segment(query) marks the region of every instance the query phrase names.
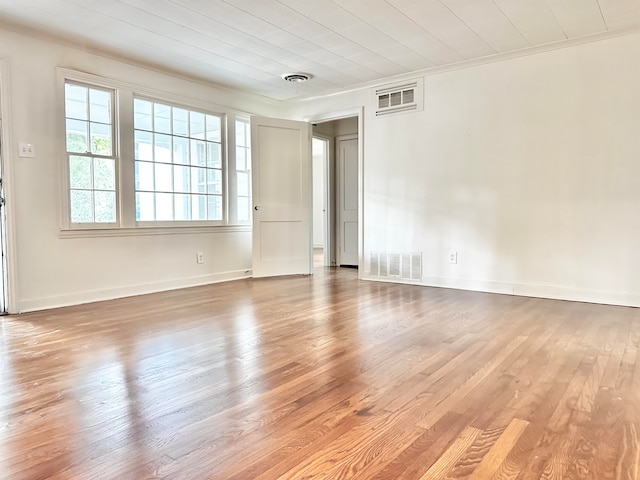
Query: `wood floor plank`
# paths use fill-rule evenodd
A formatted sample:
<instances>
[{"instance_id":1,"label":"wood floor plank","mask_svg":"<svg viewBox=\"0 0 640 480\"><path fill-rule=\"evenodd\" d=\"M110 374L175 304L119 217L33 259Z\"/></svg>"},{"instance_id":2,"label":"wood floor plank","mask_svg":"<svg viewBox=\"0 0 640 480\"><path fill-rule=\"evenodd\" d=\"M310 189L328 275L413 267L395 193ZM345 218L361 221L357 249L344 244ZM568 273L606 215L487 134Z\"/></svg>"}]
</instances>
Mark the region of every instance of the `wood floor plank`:
<instances>
[{"instance_id":1,"label":"wood floor plank","mask_svg":"<svg viewBox=\"0 0 640 480\"><path fill-rule=\"evenodd\" d=\"M515 418L509 424L493 446L483 458L481 462L471 475L470 480L479 480L489 478L496 472L511 450L527 426L529 422Z\"/></svg>"},{"instance_id":2,"label":"wood floor plank","mask_svg":"<svg viewBox=\"0 0 640 480\"><path fill-rule=\"evenodd\" d=\"M634 423L626 423L624 426L622 441L621 450L615 473L615 480L625 480L638 479L640 474L640 433Z\"/></svg>"},{"instance_id":3,"label":"wood floor plank","mask_svg":"<svg viewBox=\"0 0 640 480\"><path fill-rule=\"evenodd\" d=\"M444 416L390 462L375 476L372 480L383 480L392 478L398 480L413 480L418 478L433 465L469 424L468 419L461 415L451 412Z\"/></svg>"},{"instance_id":4,"label":"wood floor plank","mask_svg":"<svg viewBox=\"0 0 640 480\"><path fill-rule=\"evenodd\" d=\"M636 309L364 281L351 269L321 268L314 275L237 281L0 318L0 478L11 480L143 480L238 480L317 479L416 480L421 478L519 480L547 478L639 479L640 471L640 311Z\"/></svg>"},{"instance_id":5,"label":"wood floor plank","mask_svg":"<svg viewBox=\"0 0 640 480\"><path fill-rule=\"evenodd\" d=\"M449 409L457 402L461 400L475 388L507 357L521 344L526 340L527 336L519 335L505 345L497 355L486 363L479 369L459 388L447 396L446 402L442 402L416 423L417 427L428 428L444 414Z\"/></svg>"},{"instance_id":6,"label":"wood floor plank","mask_svg":"<svg viewBox=\"0 0 640 480\"><path fill-rule=\"evenodd\" d=\"M472 427L466 427L460 435L444 453L439 458L420 478L420 480L436 480L444 478L459 459L473 443L482 430Z\"/></svg>"}]
</instances>

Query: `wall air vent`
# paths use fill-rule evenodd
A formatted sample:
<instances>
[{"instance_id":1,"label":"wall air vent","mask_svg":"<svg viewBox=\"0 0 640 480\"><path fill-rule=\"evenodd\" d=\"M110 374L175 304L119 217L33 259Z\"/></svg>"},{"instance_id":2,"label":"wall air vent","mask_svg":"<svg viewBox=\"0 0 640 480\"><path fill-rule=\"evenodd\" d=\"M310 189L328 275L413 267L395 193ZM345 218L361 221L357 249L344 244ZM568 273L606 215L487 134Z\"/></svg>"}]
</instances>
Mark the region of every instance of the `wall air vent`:
<instances>
[{"instance_id":1,"label":"wall air vent","mask_svg":"<svg viewBox=\"0 0 640 480\"><path fill-rule=\"evenodd\" d=\"M423 79L421 78L404 83L391 85L385 85L372 89L373 95L372 99L376 118L393 114L410 112L423 110Z\"/></svg>"},{"instance_id":2,"label":"wall air vent","mask_svg":"<svg viewBox=\"0 0 640 480\"><path fill-rule=\"evenodd\" d=\"M369 272L372 277L382 277L416 281L420 281L422 277L422 257L421 253L398 253L376 252L370 252L369 259Z\"/></svg>"}]
</instances>

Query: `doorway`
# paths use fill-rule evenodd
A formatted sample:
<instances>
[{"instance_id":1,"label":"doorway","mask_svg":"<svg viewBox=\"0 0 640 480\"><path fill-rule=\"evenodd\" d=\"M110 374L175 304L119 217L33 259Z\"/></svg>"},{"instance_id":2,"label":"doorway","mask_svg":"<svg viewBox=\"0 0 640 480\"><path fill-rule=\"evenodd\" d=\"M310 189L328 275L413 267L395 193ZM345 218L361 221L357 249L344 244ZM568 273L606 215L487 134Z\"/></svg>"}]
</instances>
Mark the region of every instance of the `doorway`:
<instances>
[{"instance_id":1,"label":"doorway","mask_svg":"<svg viewBox=\"0 0 640 480\"><path fill-rule=\"evenodd\" d=\"M313 154L313 178L314 216L313 227L314 249L314 267L329 266L358 267L360 254L359 163L360 165L359 116L346 116L326 121L319 121L313 124L314 149Z\"/></svg>"},{"instance_id":2,"label":"doorway","mask_svg":"<svg viewBox=\"0 0 640 480\"><path fill-rule=\"evenodd\" d=\"M312 209L313 239L313 267L317 268L331 265L329 256L330 232L328 209L329 194L328 190L330 139L322 136L314 135L312 139L312 188L313 192Z\"/></svg>"}]
</instances>

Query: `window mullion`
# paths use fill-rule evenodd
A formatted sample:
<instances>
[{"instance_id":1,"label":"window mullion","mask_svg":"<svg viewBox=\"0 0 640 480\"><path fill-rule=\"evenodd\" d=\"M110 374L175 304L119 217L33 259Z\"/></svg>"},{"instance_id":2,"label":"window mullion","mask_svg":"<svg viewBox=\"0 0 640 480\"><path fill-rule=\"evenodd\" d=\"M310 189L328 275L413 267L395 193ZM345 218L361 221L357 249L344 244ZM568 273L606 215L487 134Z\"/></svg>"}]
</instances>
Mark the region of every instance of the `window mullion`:
<instances>
[{"instance_id":1,"label":"window mullion","mask_svg":"<svg viewBox=\"0 0 640 480\"><path fill-rule=\"evenodd\" d=\"M134 141L133 114L133 93L130 91L120 90L117 97L116 131L118 135L118 151L119 160L116 164L118 178L119 192L118 199L119 205L120 223L121 227L128 228L135 227L136 223L135 216L136 209L135 200L135 184Z\"/></svg>"}]
</instances>

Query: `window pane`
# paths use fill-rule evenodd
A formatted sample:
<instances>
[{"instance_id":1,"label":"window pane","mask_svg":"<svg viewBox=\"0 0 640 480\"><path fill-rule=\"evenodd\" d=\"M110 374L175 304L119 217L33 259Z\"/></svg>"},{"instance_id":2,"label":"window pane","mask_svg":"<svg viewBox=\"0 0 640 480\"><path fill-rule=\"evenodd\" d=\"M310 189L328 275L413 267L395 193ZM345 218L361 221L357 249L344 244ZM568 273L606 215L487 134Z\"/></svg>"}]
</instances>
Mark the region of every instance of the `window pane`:
<instances>
[{"instance_id":1,"label":"window pane","mask_svg":"<svg viewBox=\"0 0 640 480\"><path fill-rule=\"evenodd\" d=\"M250 197L250 191L249 174L245 172L237 172L237 195L246 197Z\"/></svg>"},{"instance_id":2,"label":"window pane","mask_svg":"<svg viewBox=\"0 0 640 480\"><path fill-rule=\"evenodd\" d=\"M114 223L116 220L116 201L115 192L95 191L95 222L106 223Z\"/></svg>"},{"instance_id":3,"label":"window pane","mask_svg":"<svg viewBox=\"0 0 640 480\"><path fill-rule=\"evenodd\" d=\"M207 220L206 212L207 200L207 195L193 195L192 198L192 220Z\"/></svg>"},{"instance_id":4,"label":"window pane","mask_svg":"<svg viewBox=\"0 0 640 480\"><path fill-rule=\"evenodd\" d=\"M84 121L66 119L66 129L67 133L66 137L67 145L67 151L72 152L77 152L86 153L88 150L87 146L88 130L88 123Z\"/></svg>"},{"instance_id":5,"label":"window pane","mask_svg":"<svg viewBox=\"0 0 640 480\"><path fill-rule=\"evenodd\" d=\"M236 150L236 170L241 171L247 170L246 165L246 149L242 147L237 147Z\"/></svg>"},{"instance_id":6,"label":"window pane","mask_svg":"<svg viewBox=\"0 0 640 480\"><path fill-rule=\"evenodd\" d=\"M155 162L159 162L172 163L171 135L155 134L154 137L155 146L154 153L154 158Z\"/></svg>"},{"instance_id":7,"label":"window pane","mask_svg":"<svg viewBox=\"0 0 640 480\"><path fill-rule=\"evenodd\" d=\"M188 111L184 109L173 107L173 134L176 135L185 136L185 137L189 135L188 122Z\"/></svg>"},{"instance_id":8,"label":"window pane","mask_svg":"<svg viewBox=\"0 0 640 480\"><path fill-rule=\"evenodd\" d=\"M88 120L87 115L87 93L88 89L85 87L69 84L65 84L65 116L69 118Z\"/></svg>"},{"instance_id":9,"label":"window pane","mask_svg":"<svg viewBox=\"0 0 640 480\"><path fill-rule=\"evenodd\" d=\"M152 221L155 219L154 194L150 193L143 192L141 193L136 193L136 220L141 221Z\"/></svg>"},{"instance_id":10,"label":"window pane","mask_svg":"<svg viewBox=\"0 0 640 480\"><path fill-rule=\"evenodd\" d=\"M189 164L189 141L187 138L177 137L173 137L173 163L180 164Z\"/></svg>"},{"instance_id":11,"label":"window pane","mask_svg":"<svg viewBox=\"0 0 640 480\"><path fill-rule=\"evenodd\" d=\"M98 122L107 124L111 124L111 115L110 110L111 96L110 92L92 89L89 90L90 105L90 118L92 122Z\"/></svg>"},{"instance_id":12,"label":"window pane","mask_svg":"<svg viewBox=\"0 0 640 480\"><path fill-rule=\"evenodd\" d=\"M179 192L184 192L186 193L190 192L190 167L182 166L174 166L174 191Z\"/></svg>"},{"instance_id":13,"label":"window pane","mask_svg":"<svg viewBox=\"0 0 640 480\"><path fill-rule=\"evenodd\" d=\"M93 200L92 191L80 190L70 190L70 204L71 222L76 223L82 223L93 222Z\"/></svg>"},{"instance_id":14,"label":"window pane","mask_svg":"<svg viewBox=\"0 0 640 480\"><path fill-rule=\"evenodd\" d=\"M153 137L152 133L141 131L134 131L134 151L135 159L140 160L144 160L153 161L153 156L152 143Z\"/></svg>"},{"instance_id":15,"label":"window pane","mask_svg":"<svg viewBox=\"0 0 640 480\"><path fill-rule=\"evenodd\" d=\"M221 138L221 126L220 117L211 115L206 115L206 140L211 141L219 142Z\"/></svg>"},{"instance_id":16,"label":"window pane","mask_svg":"<svg viewBox=\"0 0 640 480\"><path fill-rule=\"evenodd\" d=\"M222 196L211 196L211 195L207 197L208 199L208 220L222 220Z\"/></svg>"},{"instance_id":17,"label":"window pane","mask_svg":"<svg viewBox=\"0 0 640 480\"><path fill-rule=\"evenodd\" d=\"M152 130L152 102L144 100L138 99L134 99L134 129Z\"/></svg>"},{"instance_id":18,"label":"window pane","mask_svg":"<svg viewBox=\"0 0 640 480\"><path fill-rule=\"evenodd\" d=\"M208 142L207 145L207 166L211 168L221 168L222 164L221 151L220 144L216 143Z\"/></svg>"},{"instance_id":19,"label":"window pane","mask_svg":"<svg viewBox=\"0 0 640 480\"><path fill-rule=\"evenodd\" d=\"M195 166L206 166L206 145L204 141L191 140L191 164Z\"/></svg>"},{"instance_id":20,"label":"window pane","mask_svg":"<svg viewBox=\"0 0 640 480\"><path fill-rule=\"evenodd\" d=\"M70 187L78 189L92 189L91 162L91 157L71 156L69 160Z\"/></svg>"},{"instance_id":21,"label":"window pane","mask_svg":"<svg viewBox=\"0 0 640 480\"><path fill-rule=\"evenodd\" d=\"M191 206L191 196L186 194L176 194L174 196L175 220L190 220Z\"/></svg>"},{"instance_id":22,"label":"window pane","mask_svg":"<svg viewBox=\"0 0 640 480\"><path fill-rule=\"evenodd\" d=\"M173 181L172 174L173 166L168 164L155 163L155 190L158 191L171 192L173 189Z\"/></svg>"},{"instance_id":23,"label":"window pane","mask_svg":"<svg viewBox=\"0 0 640 480\"><path fill-rule=\"evenodd\" d=\"M115 161L111 159L94 158L94 188L100 190L115 190ZM97 196L96 201L97 203Z\"/></svg>"},{"instance_id":24,"label":"window pane","mask_svg":"<svg viewBox=\"0 0 640 480\"><path fill-rule=\"evenodd\" d=\"M174 219L173 210L173 194L169 193L156 193L156 220L161 221L169 221Z\"/></svg>"},{"instance_id":25,"label":"window pane","mask_svg":"<svg viewBox=\"0 0 640 480\"><path fill-rule=\"evenodd\" d=\"M156 132L167 133L171 133L171 108L170 106L157 103L153 103L154 115L154 123L153 130Z\"/></svg>"},{"instance_id":26,"label":"window pane","mask_svg":"<svg viewBox=\"0 0 640 480\"><path fill-rule=\"evenodd\" d=\"M194 193L206 193L206 169L202 168L191 168L191 191Z\"/></svg>"},{"instance_id":27,"label":"window pane","mask_svg":"<svg viewBox=\"0 0 640 480\"><path fill-rule=\"evenodd\" d=\"M137 161L135 163L135 190L143 190L152 191L154 186L154 176L153 163Z\"/></svg>"},{"instance_id":28,"label":"window pane","mask_svg":"<svg viewBox=\"0 0 640 480\"><path fill-rule=\"evenodd\" d=\"M236 146L240 146L247 147L249 146L249 126L248 122L242 121L236 121Z\"/></svg>"},{"instance_id":29,"label":"window pane","mask_svg":"<svg viewBox=\"0 0 640 480\"><path fill-rule=\"evenodd\" d=\"M108 156L112 155L111 134L111 126L109 125L94 123L90 123L91 135L91 153Z\"/></svg>"},{"instance_id":30,"label":"window pane","mask_svg":"<svg viewBox=\"0 0 640 480\"><path fill-rule=\"evenodd\" d=\"M205 115L201 113L190 111L190 136L197 139L205 139L205 127L204 123Z\"/></svg>"},{"instance_id":31,"label":"window pane","mask_svg":"<svg viewBox=\"0 0 640 480\"><path fill-rule=\"evenodd\" d=\"M219 170L208 169L207 172L208 193L222 194L222 172Z\"/></svg>"},{"instance_id":32,"label":"window pane","mask_svg":"<svg viewBox=\"0 0 640 480\"><path fill-rule=\"evenodd\" d=\"M248 222L250 219L250 213L249 198L245 197L237 197L237 218L239 222Z\"/></svg>"}]
</instances>

